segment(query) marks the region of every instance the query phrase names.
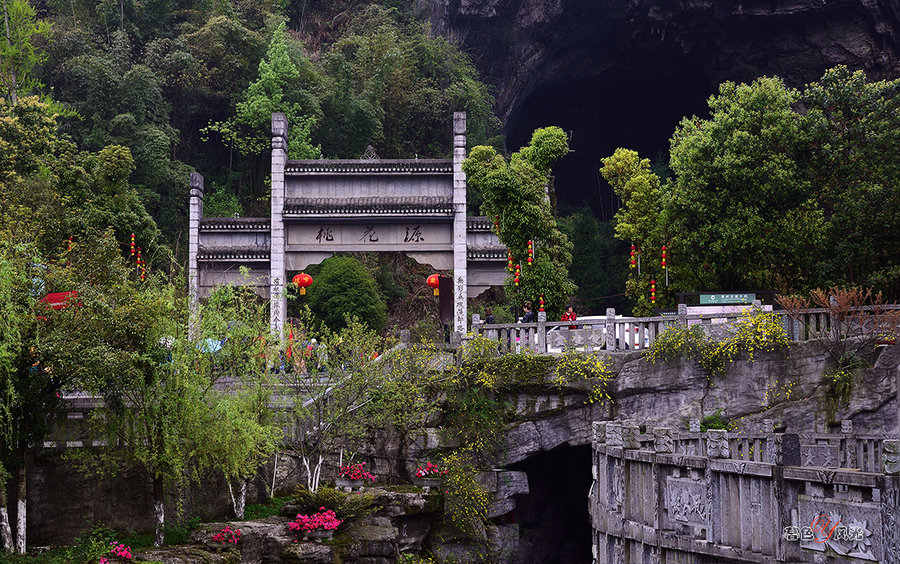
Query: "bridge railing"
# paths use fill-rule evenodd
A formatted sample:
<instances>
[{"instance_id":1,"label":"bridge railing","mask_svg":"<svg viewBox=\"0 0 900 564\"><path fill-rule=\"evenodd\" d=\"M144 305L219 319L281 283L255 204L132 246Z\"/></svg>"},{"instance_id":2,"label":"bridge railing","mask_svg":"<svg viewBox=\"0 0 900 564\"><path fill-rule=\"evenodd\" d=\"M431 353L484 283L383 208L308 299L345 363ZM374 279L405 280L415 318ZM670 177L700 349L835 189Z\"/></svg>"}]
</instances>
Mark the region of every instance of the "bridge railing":
<instances>
[{"instance_id":1,"label":"bridge railing","mask_svg":"<svg viewBox=\"0 0 900 564\"><path fill-rule=\"evenodd\" d=\"M498 342L498 349L502 354L529 352L543 354L577 350L590 353L597 350L618 351L638 350L650 347L668 326L677 325L688 326L701 325L709 335L714 336L724 333L729 325L746 314L742 311L715 313L687 313L686 306L680 304L678 314L646 317L627 317L616 315L615 309L608 309L606 317L581 319L574 321L546 321L546 312L539 312L537 321L528 323L504 323L486 324L477 314L472 316L472 333ZM788 337L795 342L825 338L838 332L842 337L848 336L861 325L868 323L866 315L884 310L900 310L900 306L881 306L877 309L868 306L853 309L852 327L844 326L833 319L828 309L820 308L802 310L794 316L783 310L773 312L780 317ZM896 333L897 327L892 326L883 330ZM754 301L752 307L761 307L760 301Z\"/></svg>"},{"instance_id":2,"label":"bridge railing","mask_svg":"<svg viewBox=\"0 0 900 564\"><path fill-rule=\"evenodd\" d=\"M692 432L680 432L664 426L645 430L632 420L595 422L592 429L593 481L589 494L595 562L616 561L700 561L783 562L811 561L831 551L856 561L897 562L900 557L900 534L896 525L900 510L899 443L897 435L854 434L850 421L843 421L841 434L802 434L776 433L764 423L762 431L747 434L716 430L699 432L699 421L691 421ZM871 453L862 458L852 453L860 447ZM822 516L827 516L831 524L823 528ZM847 459L838 451L847 446Z\"/></svg>"}]
</instances>

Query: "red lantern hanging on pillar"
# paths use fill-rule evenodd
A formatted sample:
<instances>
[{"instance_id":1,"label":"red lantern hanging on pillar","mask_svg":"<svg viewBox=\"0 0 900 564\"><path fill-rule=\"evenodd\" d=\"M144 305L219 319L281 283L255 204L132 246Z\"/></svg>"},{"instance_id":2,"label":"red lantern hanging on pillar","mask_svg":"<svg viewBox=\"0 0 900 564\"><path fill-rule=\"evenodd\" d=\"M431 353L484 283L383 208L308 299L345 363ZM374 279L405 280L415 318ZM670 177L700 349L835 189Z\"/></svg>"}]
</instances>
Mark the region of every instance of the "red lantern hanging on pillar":
<instances>
[{"instance_id":1,"label":"red lantern hanging on pillar","mask_svg":"<svg viewBox=\"0 0 900 564\"><path fill-rule=\"evenodd\" d=\"M130 236L130 256L135 256L135 235L133 232Z\"/></svg>"},{"instance_id":2,"label":"red lantern hanging on pillar","mask_svg":"<svg viewBox=\"0 0 900 564\"><path fill-rule=\"evenodd\" d=\"M651 303L655 305L656 299L655 280L651 280Z\"/></svg>"},{"instance_id":3,"label":"red lantern hanging on pillar","mask_svg":"<svg viewBox=\"0 0 900 564\"><path fill-rule=\"evenodd\" d=\"M545 311L544 305L545 306L544 296L545 295L541 294L539 300L539 310L537 311L541 312Z\"/></svg>"},{"instance_id":4,"label":"red lantern hanging on pillar","mask_svg":"<svg viewBox=\"0 0 900 564\"><path fill-rule=\"evenodd\" d=\"M533 241L529 240L527 243L527 263L530 267L534 259L534 256Z\"/></svg>"},{"instance_id":5,"label":"red lantern hanging on pillar","mask_svg":"<svg viewBox=\"0 0 900 564\"><path fill-rule=\"evenodd\" d=\"M521 269L520 265L516 263L515 268L515 275L514 280L515 286L519 286L520 281Z\"/></svg>"},{"instance_id":6,"label":"red lantern hanging on pillar","mask_svg":"<svg viewBox=\"0 0 900 564\"><path fill-rule=\"evenodd\" d=\"M508 251L508 263L507 268L510 273L514 272L513 256L512 256L511 252Z\"/></svg>"},{"instance_id":7,"label":"red lantern hanging on pillar","mask_svg":"<svg viewBox=\"0 0 900 564\"><path fill-rule=\"evenodd\" d=\"M662 247L661 262L661 267L664 271L667 267L667 248L664 244Z\"/></svg>"},{"instance_id":8,"label":"red lantern hanging on pillar","mask_svg":"<svg viewBox=\"0 0 900 564\"><path fill-rule=\"evenodd\" d=\"M636 247L633 243L631 246L630 253L630 268L634 269L635 267L636 269L636 257L635 259L636 251Z\"/></svg>"},{"instance_id":9,"label":"red lantern hanging on pillar","mask_svg":"<svg viewBox=\"0 0 900 564\"><path fill-rule=\"evenodd\" d=\"M433 288L433 296L439 296L440 276L437 274L432 274L427 278L426 283L429 286Z\"/></svg>"},{"instance_id":10,"label":"red lantern hanging on pillar","mask_svg":"<svg viewBox=\"0 0 900 564\"><path fill-rule=\"evenodd\" d=\"M299 273L292 278L292 282L299 290L299 295L306 295L306 289L313 283L313 278L309 275L305 273Z\"/></svg>"}]
</instances>

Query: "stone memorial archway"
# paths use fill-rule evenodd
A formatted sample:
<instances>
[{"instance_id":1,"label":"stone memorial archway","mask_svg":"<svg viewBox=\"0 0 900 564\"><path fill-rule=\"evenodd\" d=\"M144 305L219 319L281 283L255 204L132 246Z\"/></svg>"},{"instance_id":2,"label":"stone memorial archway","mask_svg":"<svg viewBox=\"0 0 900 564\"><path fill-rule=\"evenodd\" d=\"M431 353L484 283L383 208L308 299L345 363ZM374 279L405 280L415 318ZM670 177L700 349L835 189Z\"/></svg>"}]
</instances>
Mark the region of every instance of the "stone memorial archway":
<instances>
[{"instance_id":1,"label":"stone memorial archway","mask_svg":"<svg viewBox=\"0 0 900 564\"><path fill-rule=\"evenodd\" d=\"M270 323L272 332L280 335L286 315L286 299L283 292L288 271L300 271L331 256L335 252L374 251L398 251L453 277L453 330L463 335L467 329L467 297L476 296L491 286L502 286L506 273L506 250L492 231L488 218L466 216L466 179L461 167L466 147L466 113L457 111L453 117L453 159L431 159L287 160L289 126L283 113L272 115L271 217L267 218L203 218L203 176L191 173L189 236L189 290L195 305L213 286L226 283L250 284L264 297L271 297ZM251 269L247 279L240 272L241 265Z\"/></svg>"}]
</instances>

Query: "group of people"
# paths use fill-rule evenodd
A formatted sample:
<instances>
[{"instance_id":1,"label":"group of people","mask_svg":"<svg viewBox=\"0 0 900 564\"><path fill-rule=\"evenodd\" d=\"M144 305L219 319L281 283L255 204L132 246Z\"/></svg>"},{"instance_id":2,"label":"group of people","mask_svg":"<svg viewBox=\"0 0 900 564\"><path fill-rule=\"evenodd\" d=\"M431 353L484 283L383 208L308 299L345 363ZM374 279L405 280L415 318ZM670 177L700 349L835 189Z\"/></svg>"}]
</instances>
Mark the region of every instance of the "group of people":
<instances>
[{"instance_id":1,"label":"group of people","mask_svg":"<svg viewBox=\"0 0 900 564\"><path fill-rule=\"evenodd\" d=\"M522 323L530 323L535 321L535 315L532 309L531 302L525 302L523 309L523 315L518 321ZM571 321L573 322L577 320L577 316L572 305L567 305L565 313L561 316L561 321ZM485 310L485 324L494 324L495 320L491 308L487 307ZM570 325L568 329L576 329L577 325Z\"/></svg>"}]
</instances>

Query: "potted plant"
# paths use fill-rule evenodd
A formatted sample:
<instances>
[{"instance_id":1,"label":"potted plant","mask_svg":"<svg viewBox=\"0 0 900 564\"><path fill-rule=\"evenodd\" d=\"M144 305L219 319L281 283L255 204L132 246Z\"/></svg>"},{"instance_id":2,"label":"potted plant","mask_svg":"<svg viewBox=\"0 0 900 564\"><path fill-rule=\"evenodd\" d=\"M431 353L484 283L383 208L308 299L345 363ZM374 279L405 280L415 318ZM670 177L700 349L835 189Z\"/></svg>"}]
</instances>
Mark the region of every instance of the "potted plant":
<instances>
[{"instance_id":1,"label":"potted plant","mask_svg":"<svg viewBox=\"0 0 900 564\"><path fill-rule=\"evenodd\" d=\"M339 474L336 480L336 488L343 489L348 492L352 491L355 489L362 490L366 480L370 480L374 482L375 476L364 469L366 462L355 464L350 464L340 467Z\"/></svg>"},{"instance_id":2,"label":"potted plant","mask_svg":"<svg viewBox=\"0 0 900 564\"><path fill-rule=\"evenodd\" d=\"M211 539L205 543L209 547L217 550L217 552L237 545L241 536L241 531L238 529L232 529L228 526L225 526L220 532L215 534Z\"/></svg>"},{"instance_id":3,"label":"potted plant","mask_svg":"<svg viewBox=\"0 0 900 564\"><path fill-rule=\"evenodd\" d=\"M334 531L343 521L336 518L336 516L333 510L326 510L325 507L320 507L318 512L311 515L306 515L298 514L295 520L288 523L289 530L295 533L297 537L293 542L303 539L319 540L332 538Z\"/></svg>"},{"instance_id":4,"label":"potted plant","mask_svg":"<svg viewBox=\"0 0 900 564\"><path fill-rule=\"evenodd\" d=\"M418 467L415 472L415 476L413 479L414 484L423 488L427 493L431 487L439 487L448 473L447 469L442 469L434 463L428 462L423 466Z\"/></svg>"}]
</instances>

